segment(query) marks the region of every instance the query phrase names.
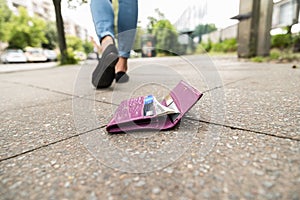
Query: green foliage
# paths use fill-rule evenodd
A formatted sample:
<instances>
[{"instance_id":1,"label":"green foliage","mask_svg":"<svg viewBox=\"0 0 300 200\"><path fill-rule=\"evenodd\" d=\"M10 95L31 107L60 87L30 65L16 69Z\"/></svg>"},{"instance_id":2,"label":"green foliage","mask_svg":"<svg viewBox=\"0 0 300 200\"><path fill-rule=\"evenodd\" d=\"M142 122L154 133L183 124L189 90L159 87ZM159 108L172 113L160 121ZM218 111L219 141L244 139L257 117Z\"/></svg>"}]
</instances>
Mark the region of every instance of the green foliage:
<instances>
[{"instance_id":1,"label":"green foliage","mask_svg":"<svg viewBox=\"0 0 300 200\"><path fill-rule=\"evenodd\" d=\"M300 52L300 33L298 33L298 34L294 36L293 41L293 52Z\"/></svg>"},{"instance_id":2,"label":"green foliage","mask_svg":"<svg viewBox=\"0 0 300 200\"><path fill-rule=\"evenodd\" d=\"M63 59L62 59L60 54L58 57L58 58L60 61L60 65L74 64L78 64L79 61L76 58L74 52L72 48L68 48L66 54L67 56Z\"/></svg>"},{"instance_id":3,"label":"green foliage","mask_svg":"<svg viewBox=\"0 0 300 200\"><path fill-rule=\"evenodd\" d=\"M271 49L270 54L269 56L271 60L276 60L280 58L281 56L281 51L278 49Z\"/></svg>"},{"instance_id":4,"label":"green foliage","mask_svg":"<svg viewBox=\"0 0 300 200\"><path fill-rule=\"evenodd\" d=\"M203 53L203 50L207 52L211 52L209 51L216 52L235 52L237 49L237 40L234 38L230 39L227 39L218 43L212 43L210 40L206 43L200 43L197 47L196 53Z\"/></svg>"},{"instance_id":5,"label":"green foliage","mask_svg":"<svg viewBox=\"0 0 300 200\"><path fill-rule=\"evenodd\" d=\"M8 7L7 4L6 0L0 0L0 41L5 42L7 42L9 34L9 30L7 28L8 25L11 20L12 13Z\"/></svg>"},{"instance_id":6,"label":"green foliage","mask_svg":"<svg viewBox=\"0 0 300 200\"><path fill-rule=\"evenodd\" d=\"M227 39L218 43L212 45L211 51L216 52L233 52L237 50L237 42L235 38L231 39Z\"/></svg>"},{"instance_id":7,"label":"green foliage","mask_svg":"<svg viewBox=\"0 0 300 200\"><path fill-rule=\"evenodd\" d=\"M93 52L94 47L92 43L91 42L86 40L86 41L83 42L83 46L82 46L85 53L87 54Z\"/></svg>"},{"instance_id":8,"label":"green foliage","mask_svg":"<svg viewBox=\"0 0 300 200\"><path fill-rule=\"evenodd\" d=\"M250 59L252 60L250 61L255 62L260 62L258 63L263 62L265 61L265 58L261 56L257 56Z\"/></svg>"},{"instance_id":9,"label":"green foliage","mask_svg":"<svg viewBox=\"0 0 300 200\"><path fill-rule=\"evenodd\" d=\"M58 45L57 33L56 26L55 22L47 22L46 28L45 31L46 42L44 42L42 43L42 47L48 49L55 49Z\"/></svg>"},{"instance_id":10,"label":"green foliage","mask_svg":"<svg viewBox=\"0 0 300 200\"><path fill-rule=\"evenodd\" d=\"M292 44L293 43L291 34L279 34L277 35L273 35L271 38L271 47L273 48L277 48L281 49L290 48Z\"/></svg>"},{"instance_id":11,"label":"green foliage","mask_svg":"<svg viewBox=\"0 0 300 200\"><path fill-rule=\"evenodd\" d=\"M214 24L204 24L206 25L201 24L197 26L192 34L192 38L197 37L199 37L199 43L201 42L201 38L203 34L206 34L214 31L217 30L217 29Z\"/></svg>"},{"instance_id":12,"label":"green foliage","mask_svg":"<svg viewBox=\"0 0 300 200\"><path fill-rule=\"evenodd\" d=\"M171 24L169 20L165 19L165 17L163 13L158 10L160 9L155 9L156 15L157 13L157 18L153 17L148 17L149 22L147 26L147 33L153 35L155 38L156 43L155 47L158 55L174 55L183 54L185 50L182 45L179 44L178 39L178 34L175 27ZM145 34L141 32L141 35ZM141 43L140 45L139 43L139 49L140 47Z\"/></svg>"},{"instance_id":13,"label":"green foliage","mask_svg":"<svg viewBox=\"0 0 300 200\"><path fill-rule=\"evenodd\" d=\"M147 33L152 34L153 32L154 27L158 22L160 20L164 20L165 18L164 14L157 8L155 10L156 15L157 13L158 18L152 17L154 16L150 16L147 18L149 21L149 23L147 25Z\"/></svg>"},{"instance_id":14,"label":"green foliage","mask_svg":"<svg viewBox=\"0 0 300 200\"><path fill-rule=\"evenodd\" d=\"M221 43L216 43L212 45L211 51L214 52L225 52L224 45L220 42Z\"/></svg>"},{"instance_id":15,"label":"green foliage","mask_svg":"<svg viewBox=\"0 0 300 200\"><path fill-rule=\"evenodd\" d=\"M289 50L285 50L283 51L277 48L273 49L271 49L270 54L269 56L265 57L258 56L256 57L251 58L251 61L254 62L275 62L291 62L295 61L299 62L300 60L300 54L293 53L291 49Z\"/></svg>"},{"instance_id":16,"label":"green foliage","mask_svg":"<svg viewBox=\"0 0 300 200\"><path fill-rule=\"evenodd\" d=\"M75 36L71 36L70 35L66 36L66 41L68 48L70 48L74 51L84 51L83 44L82 40L79 38Z\"/></svg>"},{"instance_id":17,"label":"green foliage","mask_svg":"<svg viewBox=\"0 0 300 200\"><path fill-rule=\"evenodd\" d=\"M213 45L211 41L212 40L208 40L208 42L206 43L202 43L198 44L196 49L196 53L203 53L208 52L212 49L212 45Z\"/></svg>"},{"instance_id":18,"label":"green foliage","mask_svg":"<svg viewBox=\"0 0 300 200\"><path fill-rule=\"evenodd\" d=\"M7 27L10 32L9 39L8 38L9 47L14 48L19 48L23 49L27 46L37 47L41 47L41 43L46 42L45 32L44 31L46 27L46 23L41 18L34 16L36 17L30 17L27 12L25 8L20 7L19 10L19 16L13 15L11 21L8 25Z\"/></svg>"},{"instance_id":19,"label":"green foliage","mask_svg":"<svg viewBox=\"0 0 300 200\"><path fill-rule=\"evenodd\" d=\"M196 46L196 50L195 53L198 54L202 54L207 52L209 51L206 51L203 44L199 44Z\"/></svg>"},{"instance_id":20,"label":"green foliage","mask_svg":"<svg viewBox=\"0 0 300 200\"><path fill-rule=\"evenodd\" d=\"M178 41L178 34L175 28L170 22L171 21L167 20L163 19L164 20L160 20L155 24L154 24L152 32L156 39L156 48L158 52L159 53L163 53L167 55L175 55L180 54L180 45Z\"/></svg>"}]
</instances>

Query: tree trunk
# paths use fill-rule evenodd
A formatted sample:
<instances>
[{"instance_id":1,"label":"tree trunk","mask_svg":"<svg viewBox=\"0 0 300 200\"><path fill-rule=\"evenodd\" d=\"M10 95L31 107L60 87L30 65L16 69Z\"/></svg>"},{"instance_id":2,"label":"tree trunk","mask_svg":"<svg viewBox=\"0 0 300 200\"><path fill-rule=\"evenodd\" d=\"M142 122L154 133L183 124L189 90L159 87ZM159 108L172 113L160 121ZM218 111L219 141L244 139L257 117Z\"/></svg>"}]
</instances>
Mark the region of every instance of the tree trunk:
<instances>
[{"instance_id":1,"label":"tree trunk","mask_svg":"<svg viewBox=\"0 0 300 200\"><path fill-rule=\"evenodd\" d=\"M67 52L67 48L64 29L64 24L61 12L61 0L53 0L54 8L55 8L56 20L57 34L58 32L58 39L59 47L61 55L61 64L67 64L67 56L68 58Z\"/></svg>"}]
</instances>

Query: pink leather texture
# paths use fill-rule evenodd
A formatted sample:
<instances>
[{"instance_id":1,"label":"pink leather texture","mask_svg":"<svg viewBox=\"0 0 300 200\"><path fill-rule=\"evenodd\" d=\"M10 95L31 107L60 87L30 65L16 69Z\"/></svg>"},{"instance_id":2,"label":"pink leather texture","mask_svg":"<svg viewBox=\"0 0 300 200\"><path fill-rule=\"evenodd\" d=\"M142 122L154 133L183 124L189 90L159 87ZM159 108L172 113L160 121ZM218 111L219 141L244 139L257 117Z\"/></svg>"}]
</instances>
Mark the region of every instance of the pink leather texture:
<instances>
[{"instance_id":1,"label":"pink leather texture","mask_svg":"<svg viewBox=\"0 0 300 200\"><path fill-rule=\"evenodd\" d=\"M174 127L178 123L185 113L189 111L197 101L201 98L203 94L193 87L184 81L181 80L174 89L170 90L170 94L180 113L175 120L171 120L171 119L168 115L160 116L144 116L144 97L133 98L126 100L122 101L115 112L113 117L110 121L106 127L107 132L112 133L116 133L132 131L141 130L166 130ZM166 106L166 102L162 100L161 104Z\"/></svg>"}]
</instances>

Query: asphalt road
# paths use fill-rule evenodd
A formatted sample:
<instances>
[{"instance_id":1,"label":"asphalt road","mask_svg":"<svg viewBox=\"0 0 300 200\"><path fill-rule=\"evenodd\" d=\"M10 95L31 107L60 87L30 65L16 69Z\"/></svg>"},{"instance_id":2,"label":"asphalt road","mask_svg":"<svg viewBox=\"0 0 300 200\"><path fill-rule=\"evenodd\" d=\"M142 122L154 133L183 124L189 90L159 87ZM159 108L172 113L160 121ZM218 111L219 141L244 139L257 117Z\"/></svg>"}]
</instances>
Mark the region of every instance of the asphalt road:
<instances>
[{"instance_id":1,"label":"asphalt road","mask_svg":"<svg viewBox=\"0 0 300 200\"><path fill-rule=\"evenodd\" d=\"M44 69L54 67L58 65L56 62L45 62L43 63L14 63L4 64L0 63L0 73L6 73L20 71L33 70L40 69Z\"/></svg>"}]
</instances>

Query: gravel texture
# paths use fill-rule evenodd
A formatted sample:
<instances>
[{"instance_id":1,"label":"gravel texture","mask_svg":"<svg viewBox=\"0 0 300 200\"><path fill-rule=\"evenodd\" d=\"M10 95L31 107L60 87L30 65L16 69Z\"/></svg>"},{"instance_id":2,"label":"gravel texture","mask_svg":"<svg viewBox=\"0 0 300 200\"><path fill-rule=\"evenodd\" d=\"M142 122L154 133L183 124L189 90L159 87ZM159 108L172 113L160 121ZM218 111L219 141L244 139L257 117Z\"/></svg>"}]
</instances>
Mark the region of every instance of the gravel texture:
<instances>
[{"instance_id":1,"label":"gravel texture","mask_svg":"<svg viewBox=\"0 0 300 200\"><path fill-rule=\"evenodd\" d=\"M130 59L130 83L116 85L104 90L95 90L90 83L90 75L96 63L90 60L85 65L61 67L41 70L0 74L1 103L0 110L0 199L174 199L178 200L209 199L273 199L300 199L300 139L299 102L300 70L291 68L291 64L255 63L241 61L234 57L185 56L181 57L139 59ZM187 114L176 128L168 131L135 132L124 134L106 134L105 127L120 102L129 97L152 94L161 99L181 79L187 81L205 94Z\"/></svg>"}]
</instances>

